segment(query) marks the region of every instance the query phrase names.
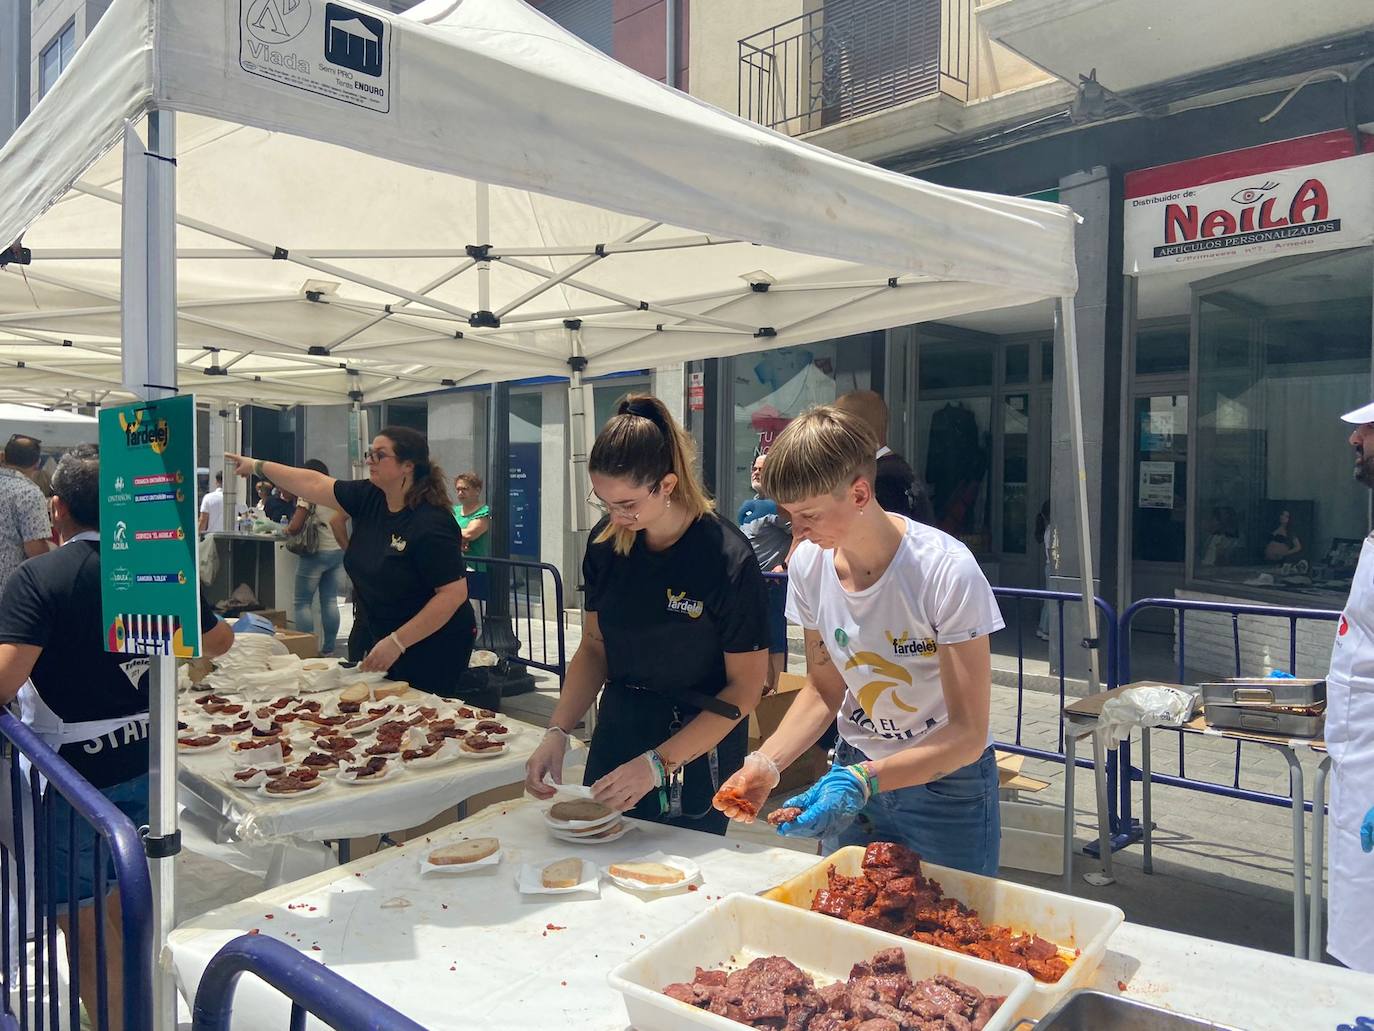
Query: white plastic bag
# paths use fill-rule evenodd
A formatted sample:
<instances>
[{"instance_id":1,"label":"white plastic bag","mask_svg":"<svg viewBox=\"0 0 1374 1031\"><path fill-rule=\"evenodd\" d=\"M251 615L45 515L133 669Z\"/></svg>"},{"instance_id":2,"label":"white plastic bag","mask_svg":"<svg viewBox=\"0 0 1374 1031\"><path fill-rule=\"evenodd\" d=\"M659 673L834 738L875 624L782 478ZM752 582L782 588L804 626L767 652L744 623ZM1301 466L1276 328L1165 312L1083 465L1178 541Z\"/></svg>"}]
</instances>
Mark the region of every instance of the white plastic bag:
<instances>
[{"instance_id":1,"label":"white plastic bag","mask_svg":"<svg viewBox=\"0 0 1374 1031\"><path fill-rule=\"evenodd\" d=\"M1144 686L1127 690L1105 702L1098 723L1109 740L1123 740L1129 737L1131 729L1137 727L1180 726L1191 717L1195 696L1181 689L1159 686Z\"/></svg>"}]
</instances>

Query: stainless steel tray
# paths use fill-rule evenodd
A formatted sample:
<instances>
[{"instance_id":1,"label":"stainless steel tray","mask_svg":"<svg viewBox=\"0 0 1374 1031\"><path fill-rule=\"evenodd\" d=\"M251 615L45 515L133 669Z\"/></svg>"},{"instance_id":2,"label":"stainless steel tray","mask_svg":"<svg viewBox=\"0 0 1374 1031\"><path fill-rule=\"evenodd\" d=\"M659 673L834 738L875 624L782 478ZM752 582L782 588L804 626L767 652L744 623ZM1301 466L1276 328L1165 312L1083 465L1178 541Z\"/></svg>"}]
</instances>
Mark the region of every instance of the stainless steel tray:
<instances>
[{"instance_id":1,"label":"stainless steel tray","mask_svg":"<svg viewBox=\"0 0 1374 1031\"><path fill-rule=\"evenodd\" d=\"M1208 703L1203 708L1208 725L1219 728L1303 738L1316 738L1321 736L1324 730L1324 713L1286 712L1275 708L1228 704Z\"/></svg>"},{"instance_id":2,"label":"stainless steel tray","mask_svg":"<svg viewBox=\"0 0 1374 1031\"><path fill-rule=\"evenodd\" d=\"M1216 704L1263 707L1277 706L1290 708L1309 707L1324 703L1326 698L1326 685L1323 679L1249 678L1238 678L1199 685L1204 705Z\"/></svg>"},{"instance_id":3,"label":"stainless steel tray","mask_svg":"<svg viewBox=\"0 0 1374 1031\"><path fill-rule=\"evenodd\" d=\"M1081 990L1068 994L1049 1012L1033 1025L1036 1031L1145 1031L1194 1031L1199 1028L1215 1031L1241 1031L1235 1027L1180 1014L1141 1002L1093 990Z\"/></svg>"}]
</instances>

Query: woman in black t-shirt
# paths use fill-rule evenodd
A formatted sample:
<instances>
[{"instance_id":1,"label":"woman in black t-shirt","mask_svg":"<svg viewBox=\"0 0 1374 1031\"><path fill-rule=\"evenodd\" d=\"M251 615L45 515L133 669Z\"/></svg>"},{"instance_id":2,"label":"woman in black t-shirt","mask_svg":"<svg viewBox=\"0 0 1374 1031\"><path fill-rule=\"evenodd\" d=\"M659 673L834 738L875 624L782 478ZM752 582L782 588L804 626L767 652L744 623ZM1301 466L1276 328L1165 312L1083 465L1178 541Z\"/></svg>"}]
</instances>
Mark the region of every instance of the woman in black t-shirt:
<instances>
[{"instance_id":1,"label":"woman in black t-shirt","mask_svg":"<svg viewBox=\"0 0 1374 1031\"><path fill-rule=\"evenodd\" d=\"M527 763L526 790L542 799L555 794L545 778L560 783L568 736L602 692L584 779L600 802L638 817L723 834L727 821L710 806L716 788L742 765L747 746L747 717L760 698L767 677L766 587L748 542L734 525L716 515L696 476L691 441L657 398L642 396L625 399L598 436L588 460L594 495L587 499L607 513L594 530L583 564L585 599L582 640L568 668L564 688L545 738Z\"/></svg>"},{"instance_id":2,"label":"woman in black t-shirt","mask_svg":"<svg viewBox=\"0 0 1374 1031\"><path fill-rule=\"evenodd\" d=\"M238 474L264 477L308 502L338 509L352 517L352 532L343 562L362 604L360 610L372 645L360 667L366 671L384 671L390 679L407 681L419 690L451 695L462 672L467 668L475 633L475 617L468 597L460 532L453 518L445 474L431 461L425 436L406 427L387 427L378 432L366 454L369 479L343 482L320 472L232 455Z\"/></svg>"}]
</instances>

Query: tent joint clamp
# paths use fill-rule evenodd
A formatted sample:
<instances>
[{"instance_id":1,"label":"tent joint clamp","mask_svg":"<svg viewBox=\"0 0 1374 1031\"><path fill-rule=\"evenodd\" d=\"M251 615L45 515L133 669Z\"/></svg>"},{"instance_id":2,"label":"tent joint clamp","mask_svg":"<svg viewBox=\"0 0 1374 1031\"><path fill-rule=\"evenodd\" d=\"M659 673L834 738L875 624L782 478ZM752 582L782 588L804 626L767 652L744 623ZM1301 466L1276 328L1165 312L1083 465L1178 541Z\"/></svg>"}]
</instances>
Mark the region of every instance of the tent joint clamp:
<instances>
[{"instance_id":1,"label":"tent joint clamp","mask_svg":"<svg viewBox=\"0 0 1374 1031\"><path fill-rule=\"evenodd\" d=\"M150 833L150 828L141 828L144 850L147 857L151 859L162 859L174 857L181 852L181 833L179 829L174 831L169 835L155 836Z\"/></svg>"},{"instance_id":2,"label":"tent joint clamp","mask_svg":"<svg viewBox=\"0 0 1374 1031\"><path fill-rule=\"evenodd\" d=\"M1101 642L1100 638L1093 637L1095 638L1083 638L1081 642L1082 647L1088 650L1096 650L1101 646Z\"/></svg>"},{"instance_id":3,"label":"tent joint clamp","mask_svg":"<svg viewBox=\"0 0 1374 1031\"><path fill-rule=\"evenodd\" d=\"M501 324L500 318L490 310L474 311L469 318L469 325L473 328L499 328Z\"/></svg>"},{"instance_id":4,"label":"tent joint clamp","mask_svg":"<svg viewBox=\"0 0 1374 1031\"><path fill-rule=\"evenodd\" d=\"M574 372L580 373L584 372L588 364L588 360L586 356L580 355L574 355L567 358L567 363Z\"/></svg>"},{"instance_id":5,"label":"tent joint clamp","mask_svg":"<svg viewBox=\"0 0 1374 1031\"><path fill-rule=\"evenodd\" d=\"M278 246L275 245L272 256L272 260L288 260L289 256L289 249Z\"/></svg>"},{"instance_id":6,"label":"tent joint clamp","mask_svg":"<svg viewBox=\"0 0 1374 1031\"><path fill-rule=\"evenodd\" d=\"M754 338L773 338L777 336L777 332L775 328L771 326L760 327L754 334Z\"/></svg>"},{"instance_id":7,"label":"tent joint clamp","mask_svg":"<svg viewBox=\"0 0 1374 1031\"><path fill-rule=\"evenodd\" d=\"M469 244L464 247L468 257L478 262L487 262L494 260L490 253L492 245L488 244L477 245Z\"/></svg>"}]
</instances>

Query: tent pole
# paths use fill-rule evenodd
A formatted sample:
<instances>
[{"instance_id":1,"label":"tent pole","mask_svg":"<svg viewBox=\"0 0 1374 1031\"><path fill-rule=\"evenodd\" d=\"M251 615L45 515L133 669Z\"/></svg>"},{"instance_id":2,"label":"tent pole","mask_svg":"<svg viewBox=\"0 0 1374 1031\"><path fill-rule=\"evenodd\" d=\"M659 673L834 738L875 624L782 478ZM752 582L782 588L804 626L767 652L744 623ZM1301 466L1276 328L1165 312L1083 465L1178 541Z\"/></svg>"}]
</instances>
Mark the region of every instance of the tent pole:
<instances>
[{"instance_id":1,"label":"tent pole","mask_svg":"<svg viewBox=\"0 0 1374 1031\"><path fill-rule=\"evenodd\" d=\"M1080 570L1085 637L1089 641L1087 678L1089 693L1097 693L1101 683L1099 664L1102 649L1098 642L1098 622L1095 602L1093 558L1078 354L1074 296L1062 296L1058 302L1064 352L1062 363L1064 370L1075 478L1075 492Z\"/></svg>"},{"instance_id":2,"label":"tent pole","mask_svg":"<svg viewBox=\"0 0 1374 1031\"><path fill-rule=\"evenodd\" d=\"M126 180L121 278L125 385L145 401L175 395L177 378L176 331L176 114L154 109L148 114L146 147L128 122L124 136ZM172 973L160 960L175 919L174 862L180 845L177 825L176 666L172 656L154 656L149 669L150 818L146 838L153 892L153 1026L156 1031L173 1031L176 1027L176 994Z\"/></svg>"},{"instance_id":3,"label":"tent pole","mask_svg":"<svg viewBox=\"0 0 1374 1031\"><path fill-rule=\"evenodd\" d=\"M475 185L475 230L477 238L477 247L486 248L490 246L490 221L489 184L478 181ZM489 260L483 257L478 260L477 268L478 286L478 304L475 316L484 316L495 324L491 310L490 283L491 265ZM483 320L474 320L474 325Z\"/></svg>"},{"instance_id":4,"label":"tent pole","mask_svg":"<svg viewBox=\"0 0 1374 1031\"><path fill-rule=\"evenodd\" d=\"M239 494L238 479L235 466L232 462L221 457L223 478L222 513L222 526L210 530L221 530L226 533L237 531L237 511ZM241 424L239 405L231 402L220 412L223 419L223 437L226 451L238 454L242 453Z\"/></svg>"},{"instance_id":5,"label":"tent pole","mask_svg":"<svg viewBox=\"0 0 1374 1031\"><path fill-rule=\"evenodd\" d=\"M350 417L350 438L349 445L351 474L354 479L366 478L366 467L363 460L363 456L370 443L369 428L367 424L367 414L364 410L360 399L354 398L351 404Z\"/></svg>"}]
</instances>

